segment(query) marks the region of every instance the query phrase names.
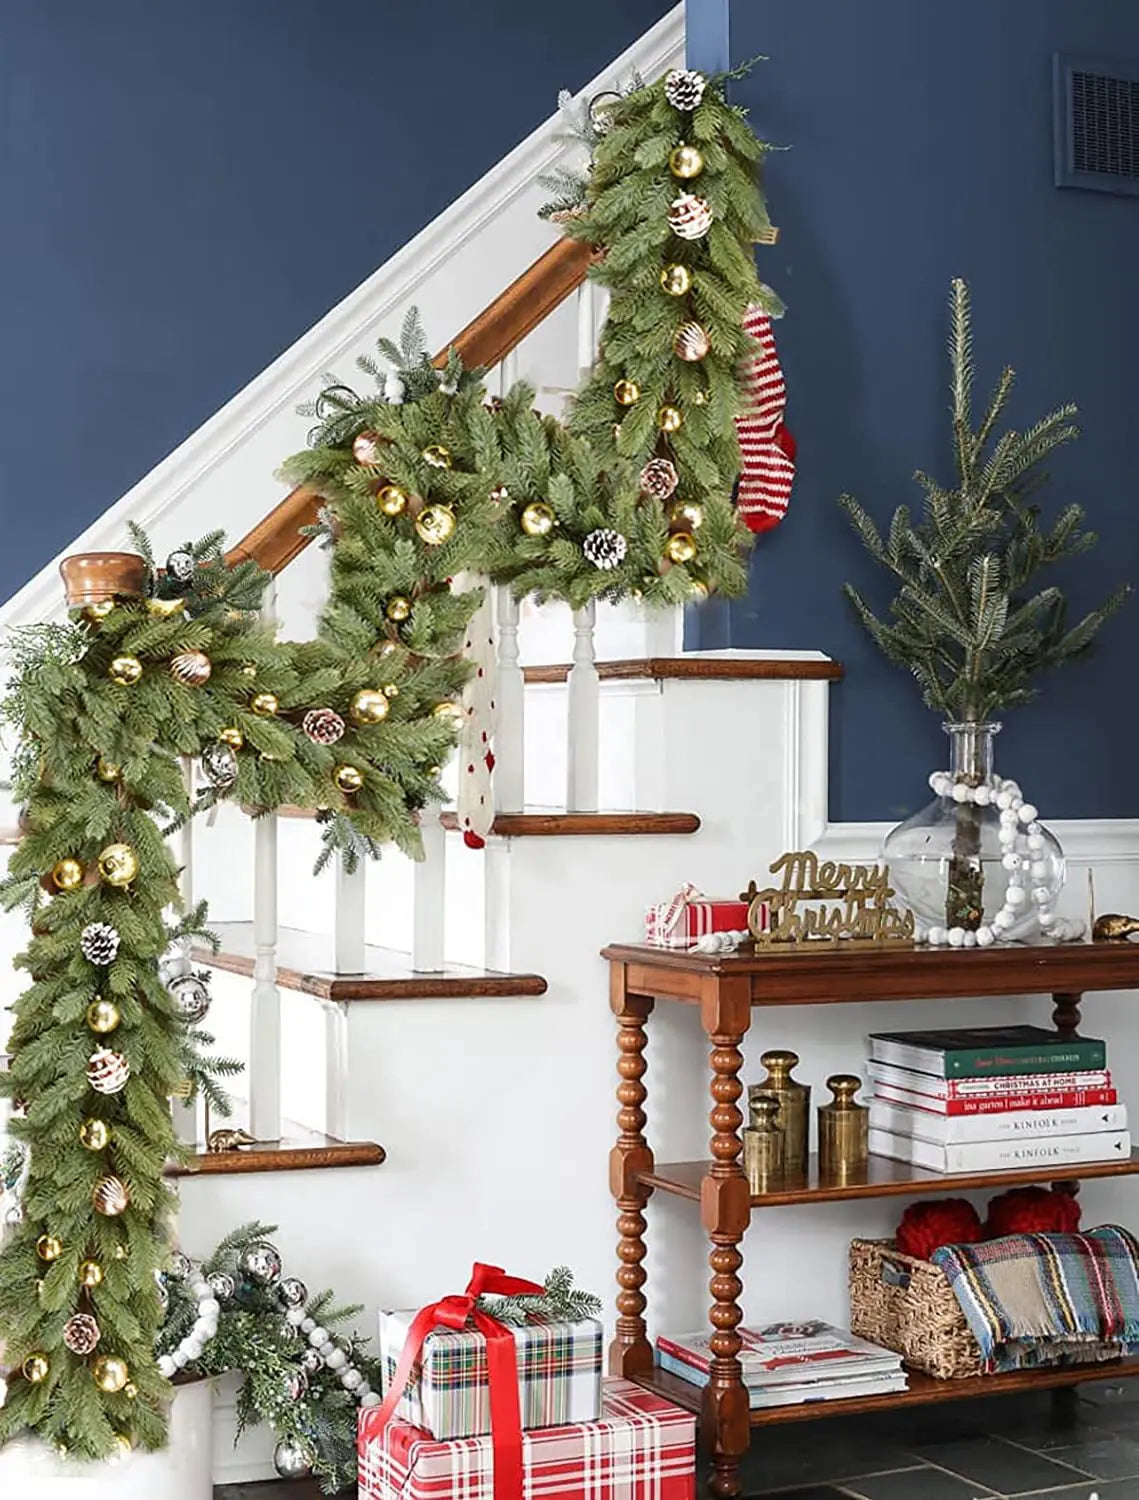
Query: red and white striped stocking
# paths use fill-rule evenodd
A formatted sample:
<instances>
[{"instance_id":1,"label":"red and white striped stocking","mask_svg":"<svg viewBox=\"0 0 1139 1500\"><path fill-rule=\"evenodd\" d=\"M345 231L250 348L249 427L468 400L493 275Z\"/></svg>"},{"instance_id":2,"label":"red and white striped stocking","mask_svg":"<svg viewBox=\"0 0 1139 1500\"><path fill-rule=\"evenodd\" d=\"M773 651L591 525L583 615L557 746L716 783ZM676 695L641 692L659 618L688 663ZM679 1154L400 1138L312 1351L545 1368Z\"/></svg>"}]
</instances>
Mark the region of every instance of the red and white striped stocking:
<instances>
[{"instance_id":1,"label":"red and white striped stocking","mask_svg":"<svg viewBox=\"0 0 1139 1500\"><path fill-rule=\"evenodd\" d=\"M796 441L783 421L786 399L786 390L769 315L758 305L750 306L742 326L760 345L756 353L748 360L742 373L743 411L735 418L743 465L736 492L737 510L750 530L757 533L772 529L784 518L795 474Z\"/></svg>"}]
</instances>

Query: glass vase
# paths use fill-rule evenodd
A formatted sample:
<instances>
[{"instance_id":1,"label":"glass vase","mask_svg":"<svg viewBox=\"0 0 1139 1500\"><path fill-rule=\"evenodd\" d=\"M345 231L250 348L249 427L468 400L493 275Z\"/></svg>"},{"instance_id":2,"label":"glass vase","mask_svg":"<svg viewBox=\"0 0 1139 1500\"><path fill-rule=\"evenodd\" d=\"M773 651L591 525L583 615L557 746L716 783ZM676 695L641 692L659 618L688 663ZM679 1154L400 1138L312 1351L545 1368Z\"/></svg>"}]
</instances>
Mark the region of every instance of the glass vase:
<instances>
[{"instance_id":1,"label":"glass vase","mask_svg":"<svg viewBox=\"0 0 1139 1500\"><path fill-rule=\"evenodd\" d=\"M1014 860L1028 866L1021 906L1001 919L1000 937L1021 940L1040 934L1039 913L1045 913L1045 924L1066 878L1064 858L1059 842L1049 830L1040 824L1041 848L1025 849L1025 838L1018 841L1018 852L1005 854L999 838L1000 813L995 801L998 790L993 768L994 739L1001 727L998 723L949 723L942 725L951 742L951 788L893 829L884 840L883 857L889 867L892 886L926 933L932 928L959 929L974 935L983 925L992 929L994 917L1003 910ZM982 803L955 800L952 791L959 785L972 789L982 786L990 787L992 800Z\"/></svg>"}]
</instances>

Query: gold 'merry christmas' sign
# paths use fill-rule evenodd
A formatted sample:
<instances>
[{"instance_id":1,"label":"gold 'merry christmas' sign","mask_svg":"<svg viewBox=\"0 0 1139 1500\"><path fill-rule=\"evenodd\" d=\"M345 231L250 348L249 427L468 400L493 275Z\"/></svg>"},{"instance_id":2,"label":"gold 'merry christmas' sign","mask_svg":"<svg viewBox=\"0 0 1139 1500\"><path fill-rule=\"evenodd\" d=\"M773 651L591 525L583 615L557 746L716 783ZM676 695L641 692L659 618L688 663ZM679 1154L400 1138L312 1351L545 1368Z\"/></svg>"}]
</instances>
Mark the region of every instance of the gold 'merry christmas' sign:
<instances>
[{"instance_id":1,"label":"gold 'merry christmas' sign","mask_svg":"<svg viewBox=\"0 0 1139 1500\"><path fill-rule=\"evenodd\" d=\"M822 861L811 851L794 851L783 854L769 869L772 876L781 876L781 885L759 890L754 880L742 897L750 901L749 928L758 946L781 942L850 939L874 941L913 941L915 928L913 912L900 910L890 902L895 893L889 882L889 867L877 864L854 864Z\"/></svg>"}]
</instances>

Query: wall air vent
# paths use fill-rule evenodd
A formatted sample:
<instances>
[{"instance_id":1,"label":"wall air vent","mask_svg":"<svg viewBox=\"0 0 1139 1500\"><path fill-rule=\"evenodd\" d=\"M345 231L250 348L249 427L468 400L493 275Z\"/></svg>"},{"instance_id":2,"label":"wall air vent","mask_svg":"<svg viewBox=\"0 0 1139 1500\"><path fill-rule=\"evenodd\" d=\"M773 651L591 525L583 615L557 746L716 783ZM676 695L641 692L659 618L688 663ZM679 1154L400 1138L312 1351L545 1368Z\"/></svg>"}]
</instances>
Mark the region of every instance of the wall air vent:
<instances>
[{"instance_id":1,"label":"wall air vent","mask_svg":"<svg viewBox=\"0 0 1139 1500\"><path fill-rule=\"evenodd\" d=\"M1054 64L1054 120L1055 184L1060 187L1075 187L1119 194L1139 194L1139 64L1056 53Z\"/></svg>"}]
</instances>

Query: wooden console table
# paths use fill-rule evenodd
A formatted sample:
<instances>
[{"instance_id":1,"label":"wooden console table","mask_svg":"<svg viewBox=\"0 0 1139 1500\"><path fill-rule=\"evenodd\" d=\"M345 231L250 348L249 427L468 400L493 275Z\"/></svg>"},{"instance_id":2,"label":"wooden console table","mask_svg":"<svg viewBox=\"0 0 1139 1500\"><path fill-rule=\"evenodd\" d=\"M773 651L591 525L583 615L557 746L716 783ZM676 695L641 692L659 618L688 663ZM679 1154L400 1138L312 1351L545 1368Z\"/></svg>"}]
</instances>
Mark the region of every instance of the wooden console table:
<instances>
[{"instance_id":1,"label":"wooden console table","mask_svg":"<svg viewBox=\"0 0 1139 1500\"><path fill-rule=\"evenodd\" d=\"M752 1007L1051 994L1054 1024L1061 1033L1077 1032L1083 992L1139 989L1139 946L1113 943L955 950L847 944L772 949L748 956L712 957L637 945L617 945L603 950L611 966L611 1006L618 1021L618 1139L611 1156L611 1187L618 1207L618 1315L609 1368L701 1414L702 1437L711 1457L710 1489L715 1497L740 1494L738 1468L753 1426L1022 1389L1070 1386L1077 1382L1139 1373L1139 1360L941 1382L912 1372L907 1392L819 1404L750 1410L738 1360L742 1257L739 1247L753 1211L765 1206L937 1193L1050 1181L1055 1167L946 1175L873 1156L858 1181L821 1181L813 1157L807 1172L753 1198L741 1165L741 1043L750 1025ZM703 1390L656 1368L645 1322L645 1206L653 1190L697 1201L710 1242L712 1358L709 1384ZM645 1135L646 1023L658 998L699 1006L710 1047L710 1161L658 1164ZM1139 1173L1139 1150L1128 1159L1063 1168L1074 1179Z\"/></svg>"}]
</instances>

